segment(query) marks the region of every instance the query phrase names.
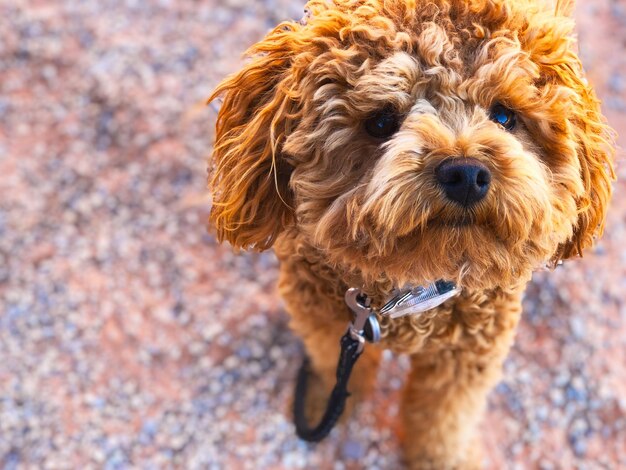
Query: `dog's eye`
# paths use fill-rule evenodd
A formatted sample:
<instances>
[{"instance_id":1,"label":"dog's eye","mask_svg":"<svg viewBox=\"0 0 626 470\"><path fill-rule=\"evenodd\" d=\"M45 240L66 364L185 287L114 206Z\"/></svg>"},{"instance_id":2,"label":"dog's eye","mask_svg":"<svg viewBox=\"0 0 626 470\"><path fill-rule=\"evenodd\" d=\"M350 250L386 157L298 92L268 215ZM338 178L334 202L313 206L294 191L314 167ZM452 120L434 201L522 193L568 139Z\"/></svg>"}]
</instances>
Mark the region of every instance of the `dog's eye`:
<instances>
[{"instance_id":1,"label":"dog's eye","mask_svg":"<svg viewBox=\"0 0 626 470\"><path fill-rule=\"evenodd\" d=\"M492 108L490 112L490 119L495 123L499 124L507 130L511 130L515 127L516 123L516 116L514 112L510 109L500 104L495 104Z\"/></svg>"},{"instance_id":2,"label":"dog's eye","mask_svg":"<svg viewBox=\"0 0 626 470\"><path fill-rule=\"evenodd\" d=\"M385 109L375 113L365 121L365 130L370 136L381 139L387 138L393 135L399 128L399 117L392 109Z\"/></svg>"}]
</instances>

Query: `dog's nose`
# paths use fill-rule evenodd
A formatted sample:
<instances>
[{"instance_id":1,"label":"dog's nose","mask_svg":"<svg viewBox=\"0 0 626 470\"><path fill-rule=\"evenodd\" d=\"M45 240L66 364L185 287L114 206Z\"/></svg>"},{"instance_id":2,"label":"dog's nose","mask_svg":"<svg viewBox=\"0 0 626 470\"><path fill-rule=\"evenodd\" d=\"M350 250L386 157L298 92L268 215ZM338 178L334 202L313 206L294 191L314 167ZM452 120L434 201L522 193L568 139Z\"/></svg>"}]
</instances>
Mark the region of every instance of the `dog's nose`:
<instances>
[{"instance_id":1,"label":"dog's nose","mask_svg":"<svg viewBox=\"0 0 626 470\"><path fill-rule=\"evenodd\" d=\"M483 199L488 191L491 180L491 174L487 167L474 158L454 158L443 161L436 169L435 173L437 181L443 188L447 197L465 207L469 207Z\"/></svg>"}]
</instances>

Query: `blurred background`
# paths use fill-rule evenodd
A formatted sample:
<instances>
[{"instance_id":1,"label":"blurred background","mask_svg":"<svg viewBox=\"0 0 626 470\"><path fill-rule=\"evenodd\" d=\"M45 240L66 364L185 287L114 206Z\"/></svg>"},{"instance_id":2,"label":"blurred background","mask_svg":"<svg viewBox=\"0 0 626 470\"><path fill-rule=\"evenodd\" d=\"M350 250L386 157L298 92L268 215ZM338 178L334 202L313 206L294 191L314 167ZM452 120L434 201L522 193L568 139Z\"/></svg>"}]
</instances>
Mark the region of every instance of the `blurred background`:
<instances>
[{"instance_id":1,"label":"blurred background","mask_svg":"<svg viewBox=\"0 0 626 470\"><path fill-rule=\"evenodd\" d=\"M330 438L315 448L295 439L288 408L302 349L288 329L286 316L276 293L277 266L273 253L234 255L228 246L221 246L205 231L209 200L205 189L206 163L212 141L215 111L202 103L221 78L239 67L241 53L280 20L302 17L303 2L292 0L80 0L0 0L0 399L0 468L138 468L285 469L398 468L397 399L407 365L406 358L386 355L375 397L359 406L360 416L335 429ZM604 238L583 261L571 262L551 273L537 273L526 295L524 318L502 382L490 396L489 411L480 431L486 444L488 468L626 468L626 175L622 165ZM626 1L584 0L577 9L581 55L611 124L626 137Z\"/></svg>"}]
</instances>

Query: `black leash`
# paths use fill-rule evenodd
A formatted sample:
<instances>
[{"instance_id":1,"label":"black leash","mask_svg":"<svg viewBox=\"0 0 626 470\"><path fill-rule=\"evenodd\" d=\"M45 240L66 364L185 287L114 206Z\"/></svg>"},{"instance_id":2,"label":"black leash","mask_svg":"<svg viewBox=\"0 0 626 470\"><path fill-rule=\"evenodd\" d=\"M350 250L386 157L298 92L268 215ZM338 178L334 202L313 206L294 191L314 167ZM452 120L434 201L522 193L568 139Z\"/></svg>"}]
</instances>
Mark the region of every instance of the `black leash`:
<instances>
[{"instance_id":1,"label":"black leash","mask_svg":"<svg viewBox=\"0 0 626 470\"><path fill-rule=\"evenodd\" d=\"M341 350L336 375L336 384L331 393L325 413L317 426L311 428L307 422L304 412L308 378L310 371L310 360L306 356L298 373L295 393L294 408L294 420L298 437L309 442L320 442L329 434L344 411L346 400L350 395L347 389L348 382L354 365L362 353L361 343L351 337L349 330L341 339Z\"/></svg>"},{"instance_id":2,"label":"black leash","mask_svg":"<svg viewBox=\"0 0 626 470\"><path fill-rule=\"evenodd\" d=\"M340 340L341 349L336 374L336 384L332 391L324 414L318 425L312 428L308 425L304 412L308 378L310 371L310 361L308 357L305 358L298 374L295 393L294 406L294 420L298 437L309 442L319 442L328 435L344 411L346 400L350 395L347 387L352 370L363 351L365 341L376 342L380 339L380 332L378 322L369 305L369 299L357 289L349 289L346 295L346 302L355 315L355 319Z\"/></svg>"},{"instance_id":3,"label":"black leash","mask_svg":"<svg viewBox=\"0 0 626 470\"><path fill-rule=\"evenodd\" d=\"M341 349L336 374L336 384L331 393L324 415L317 426L310 428L304 414L308 377L310 370L310 360L306 356L299 371L296 385L294 405L294 420L298 437L309 442L319 442L328 435L344 411L346 400L350 395L347 388L352 369L363 351L365 341L374 343L380 341L380 328L377 319L370 306L370 299L357 288L350 288L345 295L345 302L354 314L354 318L347 331L340 340ZM460 292L454 283L440 280L428 286L401 289L380 309L379 313L392 319L429 310L436 307Z\"/></svg>"}]
</instances>

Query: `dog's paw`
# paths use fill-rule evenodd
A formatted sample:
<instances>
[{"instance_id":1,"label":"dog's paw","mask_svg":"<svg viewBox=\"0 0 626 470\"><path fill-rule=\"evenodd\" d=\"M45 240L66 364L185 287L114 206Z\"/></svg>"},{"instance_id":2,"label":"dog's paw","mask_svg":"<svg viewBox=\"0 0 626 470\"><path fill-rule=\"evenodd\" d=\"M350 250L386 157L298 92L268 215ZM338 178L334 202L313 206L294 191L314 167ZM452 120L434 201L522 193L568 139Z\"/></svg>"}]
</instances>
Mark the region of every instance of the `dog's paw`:
<instances>
[{"instance_id":1,"label":"dog's paw","mask_svg":"<svg viewBox=\"0 0 626 470\"><path fill-rule=\"evenodd\" d=\"M447 452L435 443L429 447L420 452L415 452L415 447L411 443L404 442L404 454L406 467L411 470L479 470L483 468L482 461L483 454L481 445L476 439L472 445L468 446L466 450L460 454L456 452Z\"/></svg>"},{"instance_id":2,"label":"dog's paw","mask_svg":"<svg viewBox=\"0 0 626 470\"><path fill-rule=\"evenodd\" d=\"M475 460L471 458L464 459L442 460L425 457L405 461L407 468L411 470L480 470L482 467L479 460Z\"/></svg>"}]
</instances>

